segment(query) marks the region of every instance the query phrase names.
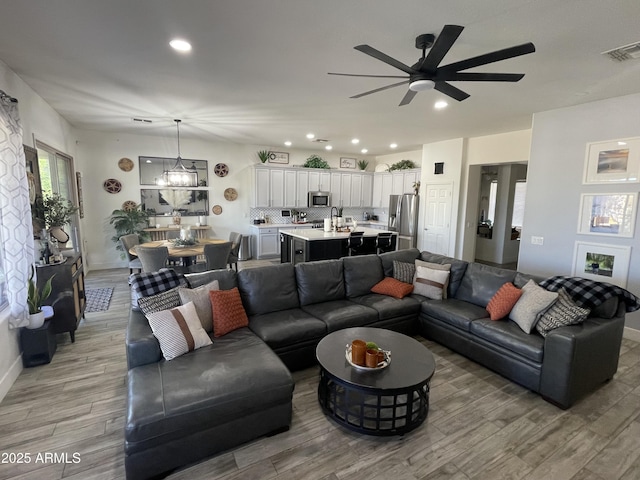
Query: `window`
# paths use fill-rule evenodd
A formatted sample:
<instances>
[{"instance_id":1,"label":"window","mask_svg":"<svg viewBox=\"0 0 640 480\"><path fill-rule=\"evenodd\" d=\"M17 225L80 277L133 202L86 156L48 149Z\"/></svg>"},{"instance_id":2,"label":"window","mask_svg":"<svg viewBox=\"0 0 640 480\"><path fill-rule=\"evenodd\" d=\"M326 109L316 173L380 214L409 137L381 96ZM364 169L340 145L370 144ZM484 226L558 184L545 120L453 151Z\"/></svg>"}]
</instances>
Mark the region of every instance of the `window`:
<instances>
[{"instance_id":1,"label":"window","mask_svg":"<svg viewBox=\"0 0 640 480\"><path fill-rule=\"evenodd\" d=\"M516 181L514 196L512 219L511 225L516 228L520 230L522 229L525 206L525 201L527 184L525 180Z\"/></svg>"}]
</instances>

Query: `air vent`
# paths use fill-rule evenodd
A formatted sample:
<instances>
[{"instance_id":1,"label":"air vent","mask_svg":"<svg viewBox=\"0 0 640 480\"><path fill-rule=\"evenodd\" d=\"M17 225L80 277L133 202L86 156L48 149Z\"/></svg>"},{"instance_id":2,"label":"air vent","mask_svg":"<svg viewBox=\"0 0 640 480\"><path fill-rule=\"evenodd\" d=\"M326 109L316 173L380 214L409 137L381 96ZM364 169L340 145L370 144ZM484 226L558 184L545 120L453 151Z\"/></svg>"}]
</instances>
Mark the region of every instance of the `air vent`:
<instances>
[{"instance_id":1,"label":"air vent","mask_svg":"<svg viewBox=\"0 0 640 480\"><path fill-rule=\"evenodd\" d=\"M620 62L640 58L640 42L636 42L631 44L613 49L602 53L603 55L607 55L613 60Z\"/></svg>"},{"instance_id":2,"label":"air vent","mask_svg":"<svg viewBox=\"0 0 640 480\"><path fill-rule=\"evenodd\" d=\"M132 118L132 121L138 123L152 124L152 120L148 119L136 118Z\"/></svg>"},{"instance_id":3,"label":"air vent","mask_svg":"<svg viewBox=\"0 0 640 480\"><path fill-rule=\"evenodd\" d=\"M317 143L326 143L330 141L326 139L316 138L310 141Z\"/></svg>"}]
</instances>

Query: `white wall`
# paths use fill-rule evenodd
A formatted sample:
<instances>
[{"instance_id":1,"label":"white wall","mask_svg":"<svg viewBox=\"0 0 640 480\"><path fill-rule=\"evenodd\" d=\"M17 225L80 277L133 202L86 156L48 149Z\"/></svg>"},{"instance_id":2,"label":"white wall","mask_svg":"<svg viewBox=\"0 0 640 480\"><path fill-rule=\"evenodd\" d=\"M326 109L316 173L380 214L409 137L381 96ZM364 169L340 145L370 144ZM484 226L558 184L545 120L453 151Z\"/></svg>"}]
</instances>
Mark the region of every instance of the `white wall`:
<instances>
[{"instance_id":1,"label":"white wall","mask_svg":"<svg viewBox=\"0 0 640 480\"><path fill-rule=\"evenodd\" d=\"M625 239L577 234L577 223L581 193L639 192L639 184L619 185L582 185L586 143L640 136L640 94L628 96L590 103L568 108L539 113L534 116L523 234L520 249L519 270L541 275L571 275L575 240L614 245L627 245L632 246L627 289L640 296L640 238L638 225L633 239ZM627 325L640 330L640 312L627 314ZM531 236L544 236L544 245L531 245Z\"/></svg>"},{"instance_id":2,"label":"white wall","mask_svg":"<svg viewBox=\"0 0 640 480\"><path fill-rule=\"evenodd\" d=\"M75 154L70 125L59 115L20 78L0 60L0 89L19 100L18 104L23 130L23 143L30 146L34 146L33 136L40 140L73 156ZM7 312L0 312L0 400L4 397L22 369L17 330L9 330Z\"/></svg>"}]
</instances>

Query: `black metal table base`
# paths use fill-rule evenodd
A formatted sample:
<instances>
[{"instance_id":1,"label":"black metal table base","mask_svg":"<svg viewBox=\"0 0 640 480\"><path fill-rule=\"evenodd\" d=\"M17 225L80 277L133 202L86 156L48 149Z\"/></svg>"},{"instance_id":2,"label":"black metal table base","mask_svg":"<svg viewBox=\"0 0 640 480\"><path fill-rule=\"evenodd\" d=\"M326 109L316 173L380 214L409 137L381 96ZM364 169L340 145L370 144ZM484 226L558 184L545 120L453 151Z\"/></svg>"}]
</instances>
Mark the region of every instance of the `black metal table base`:
<instances>
[{"instance_id":1,"label":"black metal table base","mask_svg":"<svg viewBox=\"0 0 640 480\"><path fill-rule=\"evenodd\" d=\"M318 395L319 402L326 414L335 421L349 429L364 434L381 436L402 435L409 432L422 424L426 418L429 407L429 379L417 385L394 390L383 390L361 387L343 382L321 368Z\"/></svg>"}]
</instances>

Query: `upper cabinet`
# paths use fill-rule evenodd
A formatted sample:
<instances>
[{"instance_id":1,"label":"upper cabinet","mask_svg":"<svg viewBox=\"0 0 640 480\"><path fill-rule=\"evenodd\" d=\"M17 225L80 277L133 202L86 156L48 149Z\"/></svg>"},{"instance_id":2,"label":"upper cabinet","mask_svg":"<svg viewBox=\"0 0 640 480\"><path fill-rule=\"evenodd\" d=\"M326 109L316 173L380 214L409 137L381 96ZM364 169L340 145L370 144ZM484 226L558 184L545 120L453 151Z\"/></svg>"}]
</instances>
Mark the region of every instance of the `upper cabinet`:
<instances>
[{"instance_id":1,"label":"upper cabinet","mask_svg":"<svg viewBox=\"0 0 640 480\"><path fill-rule=\"evenodd\" d=\"M400 171L377 173L374 174L373 184L372 205L375 208L384 208L388 207L390 195L396 195L414 192L413 186L415 182L420 180L421 174L421 169L413 169Z\"/></svg>"}]
</instances>

